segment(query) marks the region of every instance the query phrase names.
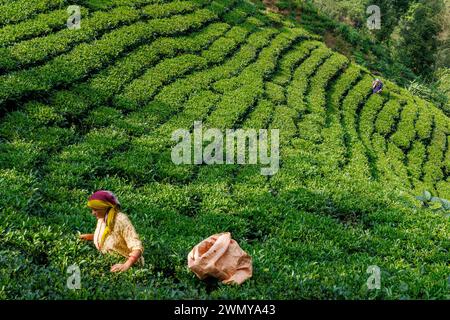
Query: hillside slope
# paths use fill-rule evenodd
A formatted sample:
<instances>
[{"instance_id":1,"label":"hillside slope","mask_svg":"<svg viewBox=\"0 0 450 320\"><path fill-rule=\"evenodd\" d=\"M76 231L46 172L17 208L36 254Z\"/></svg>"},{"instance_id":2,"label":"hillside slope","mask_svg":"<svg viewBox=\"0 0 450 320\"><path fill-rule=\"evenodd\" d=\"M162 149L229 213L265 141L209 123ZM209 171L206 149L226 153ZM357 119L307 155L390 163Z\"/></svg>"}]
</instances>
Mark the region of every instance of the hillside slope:
<instances>
[{"instance_id":1,"label":"hillside slope","mask_svg":"<svg viewBox=\"0 0 450 320\"><path fill-rule=\"evenodd\" d=\"M426 190L450 200L450 120L437 108L387 81L382 95L371 95L372 75L326 47L319 38L294 25L270 18L245 1L223 0L160 1L156 0L114 0L102 8L83 6L81 30L65 29L67 3L56 0L17 1L0 0L0 107L4 112L0 122L0 299L123 298L148 299L190 298L296 299L415 298L450 298L448 287L450 235L448 218L420 208L414 197ZM279 173L268 177L261 175L259 165L176 165L171 162L172 131L181 128L193 129L194 121L202 120L205 127L225 129L237 128L280 129L281 159ZM88 195L99 188L115 191L144 242L146 266L118 275L109 273L110 265L122 259L100 256L93 246L77 240L77 232L92 233L96 224L85 205ZM201 282L187 269L187 253L201 239L227 230L253 258L254 276L240 287L229 287L213 281ZM81 267L81 290L66 289L67 268L74 263ZM368 267L375 265L381 268L382 290L367 290Z\"/></svg>"}]
</instances>

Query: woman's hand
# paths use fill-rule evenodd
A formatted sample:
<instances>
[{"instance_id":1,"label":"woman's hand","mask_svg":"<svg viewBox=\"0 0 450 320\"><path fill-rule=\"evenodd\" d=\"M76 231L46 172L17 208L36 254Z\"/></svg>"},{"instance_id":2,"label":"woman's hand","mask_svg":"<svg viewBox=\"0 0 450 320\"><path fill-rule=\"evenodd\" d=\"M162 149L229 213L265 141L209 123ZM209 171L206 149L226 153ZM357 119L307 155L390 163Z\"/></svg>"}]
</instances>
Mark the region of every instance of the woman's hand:
<instances>
[{"instance_id":1,"label":"woman's hand","mask_svg":"<svg viewBox=\"0 0 450 320\"><path fill-rule=\"evenodd\" d=\"M136 250L132 251L128 260L123 264L117 264L111 267L111 272L122 272L126 271L133 266L136 262L141 256L141 251L139 250Z\"/></svg>"},{"instance_id":2,"label":"woman's hand","mask_svg":"<svg viewBox=\"0 0 450 320\"><path fill-rule=\"evenodd\" d=\"M132 265L127 262L123 264L117 264L112 266L111 268L111 272L124 272L128 270L131 266Z\"/></svg>"},{"instance_id":3,"label":"woman's hand","mask_svg":"<svg viewBox=\"0 0 450 320\"><path fill-rule=\"evenodd\" d=\"M79 239L88 241L92 241L94 237L94 235L92 234L81 234L79 237Z\"/></svg>"}]
</instances>

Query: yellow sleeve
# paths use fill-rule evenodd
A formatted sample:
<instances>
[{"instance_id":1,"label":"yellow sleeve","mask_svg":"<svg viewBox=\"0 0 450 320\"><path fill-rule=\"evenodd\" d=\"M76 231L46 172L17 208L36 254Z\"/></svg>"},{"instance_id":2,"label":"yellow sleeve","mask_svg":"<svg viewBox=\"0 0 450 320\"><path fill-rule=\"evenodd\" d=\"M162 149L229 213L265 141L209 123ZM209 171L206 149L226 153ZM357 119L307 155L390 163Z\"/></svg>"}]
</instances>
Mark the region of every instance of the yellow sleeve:
<instances>
[{"instance_id":1,"label":"yellow sleeve","mask_svg":"<svg viewBox=\"0 0 450 320\"><path fill-rule=\"evenodd\" d=\"M121 224L121 228L122 236L125 241L128 248L132 251L136 250L140 250L142 254L144 250L142 243L134 227L128 217L124 214L123 213Z\"/></svg>"}]
</instances>

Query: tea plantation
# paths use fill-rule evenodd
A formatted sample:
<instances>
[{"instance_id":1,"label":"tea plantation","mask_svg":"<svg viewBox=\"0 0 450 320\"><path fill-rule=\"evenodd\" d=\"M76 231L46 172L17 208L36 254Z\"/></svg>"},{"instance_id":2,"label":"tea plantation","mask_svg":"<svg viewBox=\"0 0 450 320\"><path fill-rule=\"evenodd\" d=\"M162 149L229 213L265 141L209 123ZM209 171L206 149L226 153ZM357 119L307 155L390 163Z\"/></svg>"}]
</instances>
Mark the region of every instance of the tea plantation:
<instances>
[{"instance_id":1,"label":"tea plantation","mask_svg":"<svg viewBox=\"0 0 450 320\"><path fill-rule=\"evenodd\" d=\"M450 200L450 120L439 108L384 79L383 94L372 94L370 72L330 49L318 37L243 0L112 0L108 1L0 0L0 299L450 299L450 223L444 212L425 208L415 197L427 190L434 196ZM205 127L225 129L241 128L280 129L280 170L273 176L260 175L261 165L174 165L171 159L172 131L181 128L193 129L194 121L202 121ZM124 259L100 254L92 244L77 240L80 233L93 233L96 222L86 205L87 197L98 188L114 191L144 242L146 265L118 274L109 272L111 265ZM254 276L240 286L227 286L212 280L200 281L187 267L187 253L203 238L227 230L253 259ZM81 29L70 30L66 27L68 5L81 5ZM67 289L68 267L76 263L81 269L81 290ZM370 265L381 269L381 288L370 290L367 285Z\"/></svg>"}]
</instances>

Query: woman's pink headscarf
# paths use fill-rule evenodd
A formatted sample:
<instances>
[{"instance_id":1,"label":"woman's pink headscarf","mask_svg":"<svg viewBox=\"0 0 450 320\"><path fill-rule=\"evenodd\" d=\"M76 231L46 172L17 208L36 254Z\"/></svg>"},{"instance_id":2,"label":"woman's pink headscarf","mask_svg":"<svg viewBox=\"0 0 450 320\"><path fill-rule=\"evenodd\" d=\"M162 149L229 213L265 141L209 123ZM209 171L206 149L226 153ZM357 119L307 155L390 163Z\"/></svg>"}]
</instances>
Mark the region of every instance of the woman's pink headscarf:
<instances>
[{"instance_id":1,"label":"woman's pink headscarf","mask_svg":"<svg viewBox=\"0 0 450 320\"><path fill-rule=\"evenodd\" d=\"M98 190L91 195L88 200L88 203L93 200L98 200L110 203L114 206L120 206L120 203L117 198L111 191L105 190Z\"/></svg>"}]
</instances>

